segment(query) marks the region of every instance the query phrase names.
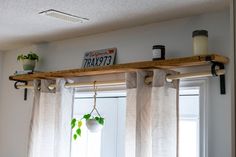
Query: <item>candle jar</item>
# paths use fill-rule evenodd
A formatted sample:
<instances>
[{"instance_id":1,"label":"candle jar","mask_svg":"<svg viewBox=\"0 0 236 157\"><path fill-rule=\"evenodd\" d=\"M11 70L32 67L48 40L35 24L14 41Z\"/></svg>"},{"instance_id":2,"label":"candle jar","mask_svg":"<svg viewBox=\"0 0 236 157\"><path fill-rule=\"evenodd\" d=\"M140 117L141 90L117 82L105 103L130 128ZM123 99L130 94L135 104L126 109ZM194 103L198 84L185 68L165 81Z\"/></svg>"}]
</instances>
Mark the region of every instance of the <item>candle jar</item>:
<instances>
[{"instance_id":1,"label":"candle jar","mask_svg":"<svg viewBox=\"0 0 236 157\"><path fill-rule=\"evenodd\" d=\"M165 58L165 46L161 45L154 45L152 50L153 56L153 60L164 60Z\"/></svg>"},{"instance_id":2,"label":"candle jar","mask_svg":"<svg viewBox=\"0 0 236 157\"><path fill-rule=\"evenodd\" d=\"M192 33L193 41L193 51L194 55L204 55L208 54L208 31L204 30L197 30Z\"/></svg>"}]
</instances>

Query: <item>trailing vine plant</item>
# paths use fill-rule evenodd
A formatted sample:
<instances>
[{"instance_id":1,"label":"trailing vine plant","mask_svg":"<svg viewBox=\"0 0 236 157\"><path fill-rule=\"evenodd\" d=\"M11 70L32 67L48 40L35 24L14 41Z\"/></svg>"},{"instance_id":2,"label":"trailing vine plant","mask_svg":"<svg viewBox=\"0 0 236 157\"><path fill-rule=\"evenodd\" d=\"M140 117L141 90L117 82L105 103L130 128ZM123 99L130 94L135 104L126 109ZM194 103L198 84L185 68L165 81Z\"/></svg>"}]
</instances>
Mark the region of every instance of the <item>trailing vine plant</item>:
<instances>
[{"instance_id":1,"label":"trailing vine plant","mask_svg":"<svg viewBox=\"0 0 236 157\"><path fill-rule=\"evenodd\" d=\"M87 123L89 120L96 120L96 121L98 124L103 126L105 121L105 119L101 116L96 107L96 103L97 89L95 85L96 83L96 81L94 81L94 101L93 108L91 112L86 114L80 119L73 118L71 121L71 126L72 130L76 130L74 134L73 135L73 139L75 140L79 137L77 136L81 136L82 131L81 128L83 124L83 121L84 119ZM95 110L97 114L97 116L94 116L93 113Z\"/></svg>"}]
</instances>

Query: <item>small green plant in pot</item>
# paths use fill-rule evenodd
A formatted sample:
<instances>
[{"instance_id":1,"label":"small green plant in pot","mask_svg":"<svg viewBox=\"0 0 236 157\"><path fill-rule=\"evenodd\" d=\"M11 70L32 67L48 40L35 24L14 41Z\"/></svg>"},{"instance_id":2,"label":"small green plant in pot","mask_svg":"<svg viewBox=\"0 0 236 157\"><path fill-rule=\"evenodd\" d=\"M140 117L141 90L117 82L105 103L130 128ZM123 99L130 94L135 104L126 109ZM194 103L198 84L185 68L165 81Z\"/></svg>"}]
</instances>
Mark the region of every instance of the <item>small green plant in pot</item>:
<instances>
[{"instance_id":1,"label":"small green plant in pot","mask_svg":"<svg viewBox=\"0 0 236 157\"><path fill-rule=\"evenodd\" d=\"M17 58L17 60L22 62L23 68L25 70L30 70L34 71L36 64L37 61L39 61L39 56L35 53L31 52L25 55L24 54L20 54Z\"/></svg>"}]
</instances>

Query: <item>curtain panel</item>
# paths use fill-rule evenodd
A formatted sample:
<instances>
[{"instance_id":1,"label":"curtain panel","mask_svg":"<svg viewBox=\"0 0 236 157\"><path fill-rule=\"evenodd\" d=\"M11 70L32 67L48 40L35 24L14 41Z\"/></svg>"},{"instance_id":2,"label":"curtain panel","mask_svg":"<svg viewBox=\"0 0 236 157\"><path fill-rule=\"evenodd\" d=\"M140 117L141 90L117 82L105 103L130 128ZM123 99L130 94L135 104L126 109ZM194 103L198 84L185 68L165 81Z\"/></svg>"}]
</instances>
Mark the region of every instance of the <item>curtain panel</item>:
<instances>
[{"instance_id":1,"label":"curtain panel","mask_svg":"<svg viewBox=\"0 0 236 157\"><path fill-rule=\"evenodd\" d=\"M143 71L141 70L134 73L126 73L127 95L126 123L125 142L125 157L177 157L178 143L178 94L179 82L174 80L172 83L167 83L165 78L167 74L176 74L177 72L167 70L163 70ZM149 85L145 84L144 79L148 76L153 76L152 83Z\"/></svg>"},{"instance_id":2,"label":"curtain panel","mask_svg":"<svg viewBox=\"0 0 236 157\"><path fill-rule=\"evenodd\" d=\"M34 97L30 130L28 149L28 157L70 157L70 152L71 130L69 123L71 119L72 115L73 101L73 88L64 88L65 80L59 78L56 82L56 86L55 90L49 90L48 87L51 83L55 83L55 81L44 80L38 81L34 81Z\"/></svg>"}]
</instances>

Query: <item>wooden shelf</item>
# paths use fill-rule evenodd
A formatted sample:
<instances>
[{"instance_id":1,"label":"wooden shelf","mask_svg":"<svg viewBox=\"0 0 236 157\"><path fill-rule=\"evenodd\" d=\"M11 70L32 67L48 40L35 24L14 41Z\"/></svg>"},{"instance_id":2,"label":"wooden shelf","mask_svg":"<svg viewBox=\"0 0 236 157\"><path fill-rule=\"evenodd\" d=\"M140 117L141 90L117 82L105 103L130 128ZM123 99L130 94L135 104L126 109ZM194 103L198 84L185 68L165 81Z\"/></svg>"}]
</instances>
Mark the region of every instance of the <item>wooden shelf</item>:
<instances>
[{"instance_id":1,"label":"wooden shelf","mask_svg":"<svg viewBox=\"0 0 236 157\"><path fill-rule=\"evenodd\" d=\"M10 76L9 79L13 81L31 81L35 79L44 79L67 78L73 77L88 76L96 75L109 74L120 73L134 71L138 69L172 69L184 67L188 67L205 65L209 65L210 61L213 61L225 64L228 63L228 58L226 57L215 54L210 55L192 56L191 57L177 58L176 58L157 61L147 61L130 63L122 64L118 64L110 66L92 68L80 69L65 70L49 72L40 72L31 74L27 74L14 76Z\"/></svg>"}]
</instances>

